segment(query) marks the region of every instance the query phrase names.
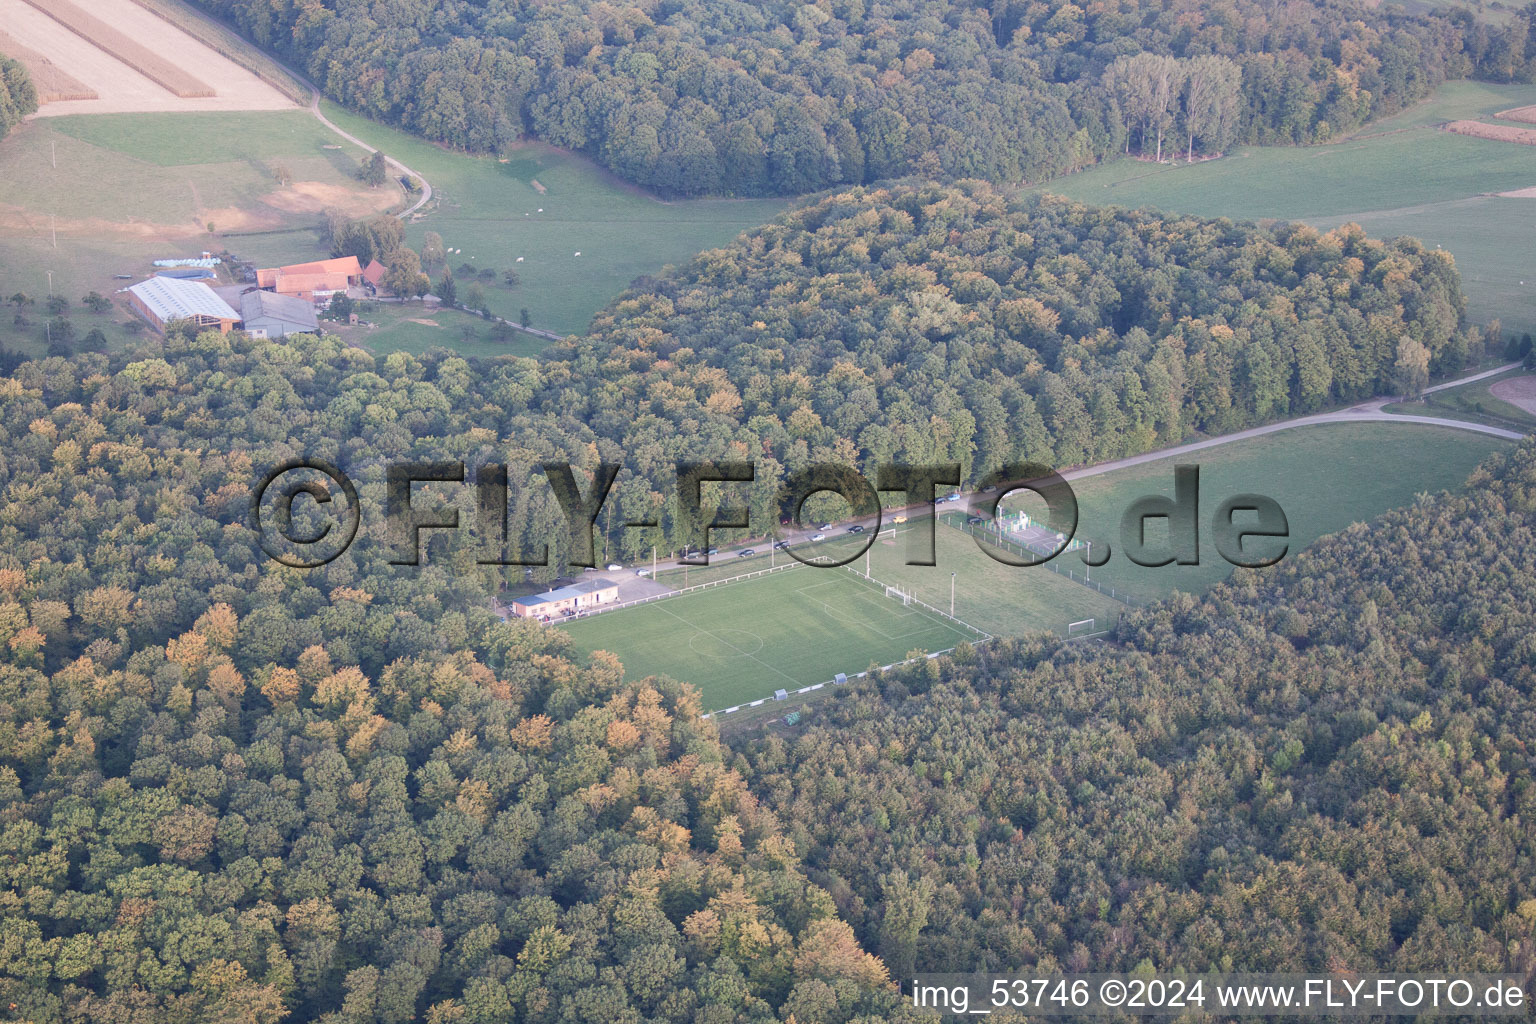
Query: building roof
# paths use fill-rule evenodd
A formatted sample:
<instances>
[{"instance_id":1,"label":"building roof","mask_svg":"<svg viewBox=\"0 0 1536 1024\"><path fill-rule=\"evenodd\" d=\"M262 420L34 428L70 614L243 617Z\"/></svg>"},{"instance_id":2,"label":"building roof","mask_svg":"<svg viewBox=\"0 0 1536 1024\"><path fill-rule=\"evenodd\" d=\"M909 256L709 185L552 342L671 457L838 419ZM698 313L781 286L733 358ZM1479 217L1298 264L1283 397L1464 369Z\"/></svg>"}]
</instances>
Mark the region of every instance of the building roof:
<instances>
[{"instance_id":1,"label":"building roof","mask_svg":"<svg viewBox=\"0 0 1536 1024\"><path fill-rule=\"evenodd\" d=\"M318 291L337 291L344 290L348 284L346 276L339 273L328 273L280 274L273 286L281 293L290 295Z\"/></svg>"},{"instance_id":2,"label":"building roof","mask_svg":"<svg viewBox=\"0 0 1536 1024\"><path fill-rule=\"evenodd\" d=\"M314 330L318 328L318 321L312 304L296 297L257 290L253 290L240 297L242 319L247 322L263 319L274 319L305 330Z\"/></svg>"},{"instance_id":3,"label":"building roof","mask_svg":"<svg viewBox=\"0 0 1536 1024\"><path fill-rule=\"evenodd\" d=\"M587 594L602 591L616 589L617 585L608 581L585 580L576 582L565 587L532 596L515 599L514 603L527 607L535 605L574 599Z\"/></svg>"},{"instance_id":4,"label":"building roof","mask_svg":"<svg viewBox=\"0 0 1536 1024\"><path fill-rule=\"evenodd\" d=\"M130 287L130 291L162 322L201 316L220 320L239 321L242 317L205 283L166 277L155 277Z\"/></svg>"},{"instance_id":5,"label":"building roof","mask_svg":"<svg viewBox=\"0 0 1536 1024\"><path fill-rule=\"evenodd\" d=\"M376 288L380 285L387 272L388 268L375 258L363 271L362 275L365 281Z\"/></svg>"},{"instance_id":6,"label":"building roof","mask_svg":"<svg viewBox=\"0 0 1536 1024\"><path fill-rule=\"evenodd\" d=\"M360 261L354 256L331 259L257 270L258 285L263 288L276 287L280 279L292 276L331 274L344 275L349 278L360 276L363 272Z\"/></svg>"}]
</instances>

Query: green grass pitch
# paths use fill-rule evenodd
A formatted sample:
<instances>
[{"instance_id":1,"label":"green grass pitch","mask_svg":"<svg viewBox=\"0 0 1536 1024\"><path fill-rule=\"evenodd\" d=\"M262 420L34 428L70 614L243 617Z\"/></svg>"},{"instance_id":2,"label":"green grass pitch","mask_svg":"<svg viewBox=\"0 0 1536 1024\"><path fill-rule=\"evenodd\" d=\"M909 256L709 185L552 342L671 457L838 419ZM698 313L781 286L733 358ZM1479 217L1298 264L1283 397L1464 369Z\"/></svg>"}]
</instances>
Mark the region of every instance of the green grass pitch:
<instances>
[{"instance_id":1,"label":"green grass pitch","mask_svg":"<svg viewBox=\"0 0 1536 1024\"><path fill-rule=\"evenodd\" d=\"M778 573L722 585L576 621L562 627L583 651L607 650L619 656L631 678L662 673L698 686L709 709L720 709L829 680L837 673L857 674L874 663L883 665L902 660L915 651L930 653L982 638L978 634L926 610L885 596L883 589L845 570L798 567Z\"/></svg>"}]
</instances>

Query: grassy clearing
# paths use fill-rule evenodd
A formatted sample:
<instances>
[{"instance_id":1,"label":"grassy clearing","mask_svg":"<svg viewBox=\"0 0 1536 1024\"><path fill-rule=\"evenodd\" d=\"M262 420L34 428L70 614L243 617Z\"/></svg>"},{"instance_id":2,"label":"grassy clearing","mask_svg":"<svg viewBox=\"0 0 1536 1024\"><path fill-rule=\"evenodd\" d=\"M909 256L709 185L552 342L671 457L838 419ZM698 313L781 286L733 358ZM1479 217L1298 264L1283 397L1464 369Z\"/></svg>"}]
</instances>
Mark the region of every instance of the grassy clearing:
<instances>
[{"instance_id":1,"label":"grassy clearing","mask_svg":"<svg viewBox=\"0 0 1536 1024\"><path fill-rule=\"evenodd\" d=\"M449 256L449 266L489 266L497 271L496 283L484 285L491 311L514 320L527 307L535 327L569 334L584 331L592 315L634 280L727 242L742 231L770 220L787 205L783 200L707 200L663 203L615 178L584 159L538 142L519 146L505 162L455 153L353 115L329 103L323 109L335 123L427 176L436 191L435 205L409 227L408 240L418 246L426 230L438 231L447 246L463 251ZM500 284L501 271L516 269L521 283L512 289Z\"/></svg>"},{"instance_id":2,"label":"grassy clearing","mask_svg":"<svg viewBox=\"0 0 1536 1024\"><path fill-rule=\"evenodd\" d=\"M883 591L841 569L819 570L804 567L603 614L561 626L583 651L608 650L619 656L631 678L662 673L698 686L709 709L717 709L830 680L837 672L854 673L903 659L912 652L944 650L977 637L942 618L884 596Z\"/></svg>"},{"instance_id":3,"label":"grassy clearing","mask_svg":"<svg viewBox=\"0 0 1536 1024\"><path fill-rule=\"evenodd\" d=\"M327 330L377 353L404 351L418 355L434 347L449 348L466 356L491 357L508 355L529 356L537 354L547 343L542 339L518 332L509 333L505 341L498 340L490 323L478 317L457 310L426 307L416 304L366 303L359 311L360 317L376 327L352 327L326 321Z\"/></svg>"},{"instance_id":4,"label":"grassy clearing","mask_svg":"<svg viewBox=\"0 0 1536 1024\"><path fill-rule=\"evenodd\" d=\"M1162 460L1073 482L1080 508L1078 537L1114 546L1110 563L1092 570L1092 579L1145 601L1156 601L1176 591L1199 593L1229 576L1233 567L1219 556L1212 541L1210 523L1218 504L1237 493L1260 493L1275 499L1285 511L1290 529L1289 554L1293 555L1323 536L1412 502L1416 494L1458 489L1478 462L1510 442L1468 431L1376 422L1307 427L1235 442L1178 459ZM1126 558L1119 540L1121 515L1139 497L1154 494L1173 496L1173 467L1177 462L1200 466L1200 565L1140 568ZM1159 521L1149 522L1148 541L1157 541ZM1065 556L1076 571L1082 568L1075 555Z\"/></svg>"},{"instance_id":5,"label":"grassy clearing","mask_svg":"<svg viewBox=\"0 0 1536 1024\"><path fill-rule=\"evenodd\" d=\"M1536 186L1536 166L1527 147L1451 134L1430 126L1449 119L1487 117L1507 107L1536 102L1536 87L1461 82L1444 85L1430 100L1371 127L1354 138L1325 146L1301 148L1242 148L1223 159L1190 165L1157 165L1134 160L1121 160L1040 186L1078 200L1231 218L1303 220L1324 229L1355 220L1376 236L1413 235L1454 252L1476 320L1501 319L1507 330L1536 328L1536 262L1530 258L1529 236L1536 223L1536 199L1501 198L1491 194Z\"/></svg>"},{"instance_id":6,"label":"grassy clearing","mask_svg":"<svg viewBox=\"0 0 1536 1024\"><path fill-rule=\"evenodd\" d=\"M338 138L304 110L239 113L199 112L82 115L53 119L55 130L92 146L159 167L189 167L240 162L266 164L276 159L323 155L327 146L343 147L351 155L348 170L363 156L362 151Z\"/></svg>"}]
</instances>

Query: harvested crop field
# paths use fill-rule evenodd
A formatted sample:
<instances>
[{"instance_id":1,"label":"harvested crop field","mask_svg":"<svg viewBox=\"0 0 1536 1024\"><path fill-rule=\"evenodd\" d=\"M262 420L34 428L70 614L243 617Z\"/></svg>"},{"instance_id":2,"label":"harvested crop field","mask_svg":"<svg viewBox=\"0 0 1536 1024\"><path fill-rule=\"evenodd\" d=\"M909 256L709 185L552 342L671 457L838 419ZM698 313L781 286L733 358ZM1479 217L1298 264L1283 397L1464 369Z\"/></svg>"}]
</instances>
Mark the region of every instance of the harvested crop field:
<instances>
[{"instance_id":1,"label":"harvested crop field","mask_svg":"<svg viewBox=\"0 0 1536 1024\"><path fill-rule=\"evenodd\" d=\"M132 0L91 0L88 17L110 29L113 39L125 39L149 53L171 55L177 68L195 69L193 77L210 95L183 98L34 5L54 0L0 0L0 24L14 44L35 53L98 97L94 99L60 99L43 105L37 117L105 113L264 110L291 109L296 105L274 87Z\"/></svg>"},{"instance_id":2,"label":"harvested crop field","mask_svg":"<svg viewBox=\"0 0 1536 1024\"><path fill-rule=\"evenodd\" d=\"M168 59L67 0L26 0L35 8L42 11L89 42L120 60L180 98L210 97L215 95L213 88Z\"/></svg>"},{"instance_id":3,"label":"harvested crop field","mask_svg":"<svg viewBox=\"0 0 1536 1024\"><path fill-rule=\"evenodd\" d=\"M1494 116L1499 119L1536 124L1536 105L1524 106L1498 111Z\"/></svg>"},{"instance_id":4,"label":"harvested crop field","mask_svg":"<svg viewBox=\"0 0 1536 1024\"><path fill-rule=\"evenodd\" d=\"M1536 415L1536 376L1519 376L1498 381L1489 387L1490 393L1496 398L1509 403L1530 414Z\"/></svg>"},{"instance_id":5,"label":"harvested crop field","mask_svg":"<svg viewBox=\"0 0 1536 1024\"><path fill-rule=\"evenodd\" d=\"M1484 139L1528 145L1536 145L1536 129L1517 128L1511 125L1499 125L1469 120L1454 120L1444 126L1445 130L1455 133Z\"/></svg>"},{"instance_id":6,"label":"harvested crop field","mask_svg":"<svg viewBox=\"0 0 1536 1024\"><path fill-rule=\"evenodd\" d=\"M100 97L93 89L71 76L46 56L22 44L4 30L0 30L0 53L19 61L26 67L37 91L39 104L72 100L93 100Z\"/></svg>"}]
</instances>

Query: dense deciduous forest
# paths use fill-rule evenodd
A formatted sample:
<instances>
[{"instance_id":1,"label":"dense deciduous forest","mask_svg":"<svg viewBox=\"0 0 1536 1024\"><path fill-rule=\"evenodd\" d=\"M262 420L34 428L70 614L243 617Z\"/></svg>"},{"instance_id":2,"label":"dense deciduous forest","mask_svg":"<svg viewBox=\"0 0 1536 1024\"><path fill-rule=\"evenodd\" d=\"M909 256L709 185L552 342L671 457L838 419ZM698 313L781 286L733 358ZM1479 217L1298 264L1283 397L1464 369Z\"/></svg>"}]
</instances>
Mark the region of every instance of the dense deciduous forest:
<instances>
[{"instance_id":1,"label":"dense deciduous forest","mask_svg":"<svg viewBox=\"0 0 1536 1024\"><path fill-rule=\"evenodd\" d=\"M1441 80L1473 73L1504 80L1530 77L1529 11L1498 28L1475 22L1469 14L1409 16L1346 0L1271 3L1254 0L1075 3L1022 0L833 0L747 4L692 0L663 4L441 0L338 0L301 4L277 0L197 0L260 43L297 62L330 95L362 113L470 152L500 151L526 133L588 155L631 181L667 194L797 194L918 172L1004 181L1036 180L1077 169L1125 147L1127 95L1102 77L1120 59L1145 54L1196 62L1213 57L1231 61L1238 74L1202 78L1208 93L1171 106L1189 151L1216 152L1229 141L1299 144L1332 138L1422 98ZM1221 134L1192 131L1218 93L1232 118Z\"/></svg>"},{"instance_id":2,"label":"dense deciduous forest","mask_svg":"<svg viewBox=\"0 0 1536 1024\"><path fill-rule=\"evenodd\" d=\"M410 572L350 555L313 574L278 568L257 550L244 514L254 466L343 437L348 378L388 409L393 401L368 356L330 341L272 344L174 334L160 356L29 361L0 383L4 492L0 518L0 996L9 1018L48 1022L352 1022L669 1021L885 1020L900 1016L882 966L858 946L824 891L806 882L793 849L728 767L692 692L667 682L627 682L611 659L574 664L561 635L530 623L502 624L490 610L487 577L462 563ZM395 378L401 403L435 416L474 411L459 360ZM402 413L363 431L359 452L390 453L403 430L430 431ZM489 444L492 432L472 427L452 444Z\"/></svg>"},{"instance_id":3,"label":"dense deciduous forest","mask_svg":"<svg viewBox=\"0 0 1536 1024\"><path fill-rule=\"evenodd\" d=\"M1322 542L1275 570L1245 570L1201 600L1180 597L1127 617L1113 646L1095 648L1013 641L887 676L819 706L813 724L789 737L744 736L736 763L805 857L811 878L832 892L840 914L898 978L915 971L1031 967L1058 972L1155 970L1436 971L1536 972L1536 873L1530 855L1536 761L1536 447L1529 443L1474 473L1465 496L1432 498Z\"/></svg>"},{"instance_id":4,"label":"dense deciduous forest","mask_svg":"<svg viewBox=\"0 0 1536 1024\"><path fill-rule=\"evenodd\" d=\"M36 89L25 67L19 62L0 54L0 139L21 121L23 117L36 111L38 106Z\"/></svg>"},{"instance_id":5,"label":"dense deciduous forest","mask_svg":"<svg viewBox=\"0 0 1536 1024\"><path fill-rule=\"evenodd\" d=\"M357 468L365 503L383 503L369 459L505 456L508 443L546 449L554 421L499 411L533 396L539 365L511 359L476 368L453 356L376 358L328 339L281 342L174 332L161 349L27 361L0 386L0 961L0 1002L37 1021L476 1022L582 1020L867 1022L901 1019L887 973L934 966L1531 969L1529 837L1536 568L1531 524L1536 452L1529 444L1474 478L1467 497L1429 500L1275 568L1130 616L1113 648L1010 641L885 677L823 710L805 734L722 751L691 690L663 680L626 680L610 658L575 664L561 635L532 623L503 624L488 608L495 577L469 549L432 542L429 565L402 571L370 535L322 570L284 570L260 554L245 511L258 469L304 451Z\"/></svg>"}]
</instances>

